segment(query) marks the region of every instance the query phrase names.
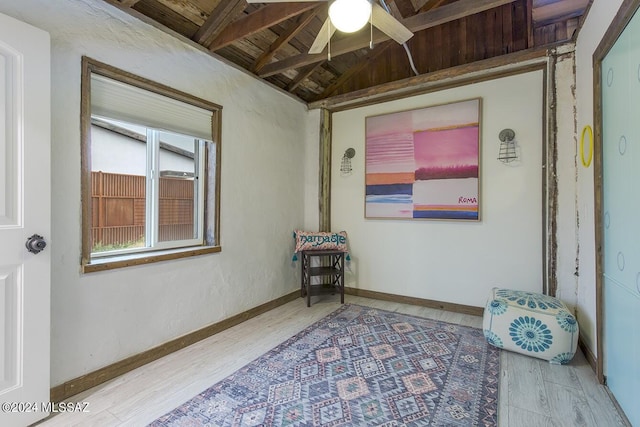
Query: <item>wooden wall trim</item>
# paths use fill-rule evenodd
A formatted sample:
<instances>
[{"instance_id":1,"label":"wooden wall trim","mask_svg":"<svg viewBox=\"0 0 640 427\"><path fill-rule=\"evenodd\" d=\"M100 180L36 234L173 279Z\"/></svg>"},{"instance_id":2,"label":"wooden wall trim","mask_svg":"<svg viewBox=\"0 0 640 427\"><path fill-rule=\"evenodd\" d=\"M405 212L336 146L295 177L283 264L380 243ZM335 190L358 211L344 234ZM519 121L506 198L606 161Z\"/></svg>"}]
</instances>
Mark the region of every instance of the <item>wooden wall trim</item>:
<instances>
[{"instance_id":1,"label":"wooden wall trim","mask_svg":"<svg viewBox=\"0 0 640 427\"><path fill-rule=\"evenodd\" d=\"M92 63L89 57L83 56L81 61L81 103L80 114L81 136L81 246L81 257L80 264L85 265L89 264L91 257L91 217L92 213L91 208L91 154L89 149L90 145L91 131L91 75Z\"/></svg>"},{"instance_id":2,"label":"wooden wall trim","mask_svg":"<svg viewBox=\"0 0 640 427\"><path fill-rule=\"evenodd\" d=\"M331 231L331 146L332 124L331 112L327 109L322 108L321 113L320 121L319 156L319 231L323 231L327 232Z\"/></svg>"},{"instance_id":3,"label":"wooden wall trim","mask_svg":"<svg viewBox=\"0 0 640 427\"><path fill-rule=\"evenodd\" d=\"M602 126L601 71L601 60L598 60L593 68L593 83L594 109L593 113L594 153L594 218L595 252L596 322L596 353L598 356L598 361L596 367L596 375L600 383L604 384L603 346L602 342L603 338L603 323L604 319L603 308L603 273L604 269L603 248L603 218L602 207L603 209L602 190L602 136L601 132Z\"/></svg>"},{"instance_id":4,"label":"wooden wall trim","mask_svg":"<svg viewBox=\"0 0 640 427\"><path fill-rule=\"evenodd\" d=\"M221 252L221 246L199 247L155 252L145 252L133 255L124 259L117 260L113 259L102 262L97 262L85 264L81 266L82 273L92 273L133 266L144 265L152 263L167 261Z\"/></svg>"},{"instance_id":5,"label":"wooden wall trim","mask_svg":"<svg viewBox=\"0 0 640 427\"><path fill-rule=\"evenodd\" d=\"M546 134L546 144L543 144L543 195L547 197L543 202L543 219L545 223L543 229L546 239L543 237L545 255L544 259L546 263L543 267L543 293L555 297L557 292L557 234L558 192L557 165L558 158L557 137L558 130L557 123L557 93L556 74L557 56L552 54L549 59L545 77L546 93L544 110L548 113L544 122Z\"/></svg>"},{"instance_id":6,"label":"wooden wall trim","mask_svg":"<svg viewBox=\"0 0 640 427\"><path fill-rule=\"evenodd\" d=\"M191 94L140 76L130 72L83 55L82 60L83 70L88 76L82 76L91 79L91 74L96 74L144 90L200 108L209 111L215 116L216 112L222 110L222 106L210 101ZM87 85L87 89L90 89L90 85ZM90 97L88 97L89 102L90 107Z\"/></svg>"},{"instance_id":7,"label":"wooden wall trim","mask_svg":"<svg viewBox=\"0 0 640 427\"><path fill-rule=\"evenodd\" d=\"M76 378L54 387L50 391L50 401L55 402L60 402L76 394L115 378L137 368L188 346L273 309L299 298L299 290L290 293L223 320L177 338L143 352Z\"/></svg>"},{"instance_id":8,"label":"wooden wall trim","mask_svg":"<svg viewBox=\"0 0 640 427\"><path fill-rule=\"evenodd\" d=\"M399 295L350 287L345 287L345 294L380 300L426 307L460 313L478 316L482 316L484 311L484 307L478 307L452 303Z\"/></svg>"}]
</instances>

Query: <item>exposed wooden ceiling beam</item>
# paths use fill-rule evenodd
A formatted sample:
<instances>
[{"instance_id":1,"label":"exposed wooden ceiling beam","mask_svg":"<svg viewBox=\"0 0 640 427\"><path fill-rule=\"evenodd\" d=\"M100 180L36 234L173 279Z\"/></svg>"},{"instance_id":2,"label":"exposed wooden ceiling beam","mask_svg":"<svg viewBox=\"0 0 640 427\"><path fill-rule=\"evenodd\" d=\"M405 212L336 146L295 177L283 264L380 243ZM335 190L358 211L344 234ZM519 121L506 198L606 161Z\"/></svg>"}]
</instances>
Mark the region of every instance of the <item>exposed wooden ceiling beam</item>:
<instances>
[{"instance_id":1,"label":"exposed wooden ceiling beam","mask_svg":"<svg viewBox=\"0 0 640 427\"><path fill-rule=\"evenodd\" d=\"M369 52L368 54L360 58L358 62L341 75L340 75L338 79L326 88L323 93L316 97L316 100L324 99L330 96L357 74L364 69L370 66L372 61L382 54L387 49L394 44L394 41L390 40L384 42L379 45L375 46L374 50Z\"/></svg>"},{"instance_id":2,"label":"exposed wooden ceiling beam","mask_svg":"<svg viewBox=\"0 0 640 427\"><path fill-rule=\"evenodd\" d=\"M297 17L293 24L288 27L265 51L261 56L257 58L252 67L252 71L256 72L258 71L271 60L277 51L294 37L318 14L322 11L326 13L327 5L322 5L314 8Z\"/></svg>"},{"instance_id":3,"label":"exposed wooden ceiling beam","mask_svg":"<svg viewBox=\"0 0 640 427\"><path fill-rule=\"evenodd\" d=\"M460 0L455 2L402 20L403 25L413 32L419 31L449 22L507 4L514 2L516 0ZM290 69L312 64L327 59L326 49L322 53L313 55L305 54L296 55L277 62L266 65L259 73L259 77L265 77L280 73ZM333 57L367 47L370 39L369 34L364 32L342 39L331 44L331 52ZM374 43L380 43L390 38L380 31L374 31L373 36Z\"/></svg>"},{"instance_id":4,"label":"exposed wooden ceiling beam","mask_svg":"<svg viewBox=\"0 0 640 427\"><path fill-rule=\"evenodd\" d=\"M215 39L209 47L210 50L215 51L231 44L237 40L242 39L286 20L305 12L318 6L318 2L302 2L300 3L277 3L269 4L248 15L237 20L228 25Z\"/></svg>"},{"instance_id":5,"label":"exposed wooden ceiling beam","mask_svg":"<svg viewBox=\"0 0 640 427\"><path fill-rule=\"evenodd\" d=\"M246 0L231 0L229 1L221 1L218 5L211 13L204 23L192 38L193 41L202 45L207 46L210 41L223 31L225 27L231 23L247 6Z\"/></svg>"}]
</instances>

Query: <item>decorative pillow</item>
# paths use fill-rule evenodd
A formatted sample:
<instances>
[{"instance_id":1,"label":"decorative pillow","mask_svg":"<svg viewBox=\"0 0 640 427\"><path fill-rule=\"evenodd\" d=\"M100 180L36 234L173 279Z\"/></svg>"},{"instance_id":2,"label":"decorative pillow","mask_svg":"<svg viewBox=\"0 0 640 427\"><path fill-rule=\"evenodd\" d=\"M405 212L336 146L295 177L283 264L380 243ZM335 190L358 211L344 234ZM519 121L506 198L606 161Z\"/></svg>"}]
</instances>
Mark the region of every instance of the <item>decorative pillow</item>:
<instances>
[{"instance_id":1,"label":"decorative pillow","mask_svg":"<svg viewBox=\"0 0 640 427\"><path fill-rule=\"evenodd\" d=\"M336 232L311 232L295 230L296 247L294 252L298 252L308 250L338 250L347 252L347 235L346 231Z\"/></svg>"}]
</instances>

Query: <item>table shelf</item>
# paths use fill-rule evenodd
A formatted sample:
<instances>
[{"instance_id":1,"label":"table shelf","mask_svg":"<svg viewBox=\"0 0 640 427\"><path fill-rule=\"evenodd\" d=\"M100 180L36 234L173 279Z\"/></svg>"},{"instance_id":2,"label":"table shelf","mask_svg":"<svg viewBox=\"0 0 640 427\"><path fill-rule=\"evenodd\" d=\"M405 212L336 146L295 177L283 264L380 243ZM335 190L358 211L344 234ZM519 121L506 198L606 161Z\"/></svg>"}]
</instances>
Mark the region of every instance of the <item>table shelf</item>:
<instances>
[{"instance_id":1,"label":"table shelf","mask_svg":"<svg viewBox=\"0 0 640 427\"><path fill-rule=\"evenodd\" d=\"M315 250L301 252L301 297L307 297L307 306L310 307L310 297L313 296L339 292L341 297L341 303L344 303L344 263L345 253L341 251ZM321 283L312 284L313 277L322 277Z\"/></svg>"}]
</instances>

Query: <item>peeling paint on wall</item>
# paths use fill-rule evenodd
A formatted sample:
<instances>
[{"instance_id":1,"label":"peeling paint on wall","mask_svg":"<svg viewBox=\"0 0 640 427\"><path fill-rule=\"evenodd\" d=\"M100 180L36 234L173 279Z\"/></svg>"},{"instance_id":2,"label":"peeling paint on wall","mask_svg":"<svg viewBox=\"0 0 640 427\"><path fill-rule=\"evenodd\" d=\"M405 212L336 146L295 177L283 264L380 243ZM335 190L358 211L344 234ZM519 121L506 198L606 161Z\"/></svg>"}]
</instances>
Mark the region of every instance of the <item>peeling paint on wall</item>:
<instances>
[{"instance_id":1,"label":"peeling paint on wall","mask_svg":"<svg viewBox=\"0 0 640 427\"><path fill-rule=\"evenodd\" d=\"M555 116L556 162L555 170L557 179L556 207L555 211L556 223L555 229L557 248L555 253L556 261L556 296L564 301L570 308L575 308L577 304L578 285L576 273L577 269L578 243L578 224L576 220L577 178L577 133L575 66L575 59L574 44L568 44L555 51L554 65L555 69L554 94L556 102Z\"/></svg>"}]
</instances>

